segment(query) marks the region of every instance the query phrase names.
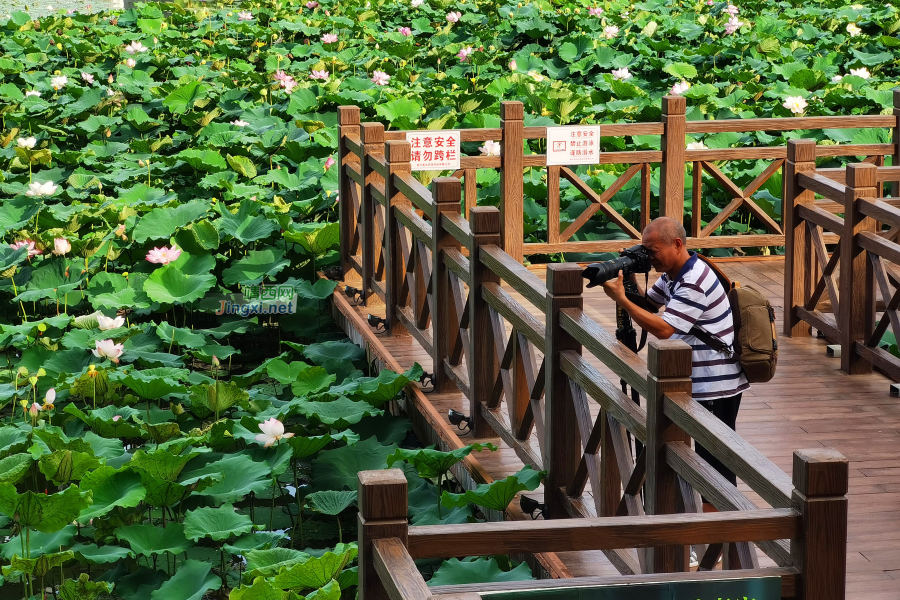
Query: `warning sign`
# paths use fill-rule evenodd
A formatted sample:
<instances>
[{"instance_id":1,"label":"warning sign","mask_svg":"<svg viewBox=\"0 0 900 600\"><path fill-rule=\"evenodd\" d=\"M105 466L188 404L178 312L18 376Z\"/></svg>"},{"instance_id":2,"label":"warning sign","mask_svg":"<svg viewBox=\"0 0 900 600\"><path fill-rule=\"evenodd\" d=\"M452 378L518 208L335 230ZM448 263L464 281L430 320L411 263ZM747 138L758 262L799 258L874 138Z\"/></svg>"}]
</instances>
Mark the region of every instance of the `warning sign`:
<instances>
[{"instance_id":1,"label":"warning sign","mask_svg":"<svg viewBox=\"0 0 900 600\"><path fill-rule=\"evenodd\" d=\"M598 164L600 151L600 125L589 125L587 126L560 126L547 128L547 165L568 165L587 164L591 165Z\"/></svg>"},{"instance_id":2,"label":"warning sign","mask_svg":"<svg viewBox=\"0 0 900 600\"><path fill-rule=\"evenodd\" d=\"M436 131L406 131L406 138L411 146L411 167L413 171L459 170L460 166L460 131Z\"/></svg>"}]
</instances>

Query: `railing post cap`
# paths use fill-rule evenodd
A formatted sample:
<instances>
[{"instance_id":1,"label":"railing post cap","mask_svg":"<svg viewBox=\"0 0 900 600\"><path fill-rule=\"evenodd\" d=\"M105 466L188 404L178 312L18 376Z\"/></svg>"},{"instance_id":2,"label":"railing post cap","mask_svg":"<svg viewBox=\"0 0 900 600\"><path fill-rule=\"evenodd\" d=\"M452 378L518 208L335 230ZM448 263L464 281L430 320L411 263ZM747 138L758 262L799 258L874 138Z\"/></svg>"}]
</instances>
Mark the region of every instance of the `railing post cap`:
<instances>
[{"instance_id":1,"label":"railing post cap","mask_svg":"<svg viewBox=\"0 0 900 600\"><path fill-rule=\"evenodd\" d=\"M361 124L361 140L364 144L383 143L384 139L384 124L377 122L366 122Z\"/></svg>"},{"instance_id":2,"label":"railing post cap","mask_svg":"<svg viewBox=\"0 0 900 600\"><path fill-rule=\"evenodd\" d=\"M692 349L687 343L680 339L667 339L663 340L651 340L648 344L648 357L647 361L649 373L658 378L690 378L692 371Z\"/></svg>"},{"instance_id":3,"label":"railing post cap","mask_svg":"<svg viewBox=\"0 0 900 600\"><path fill-rule=\"evenodd\" d=\"M498 208L493 206L472 206L469 211L469 216L470 228L473 234L500 234L500 213Z\"/></svg>"},{"instance_id":4,"label":"railing post cap","mask_svg":"<svg viewBox=\"0 0 900 600\"><path fill-rule=\"evenodd\" d=\"M683 96L671 95L665 95L662 100L662 114L667 116L678 115L684 115L686 112L686 100Z\"/></svg>"},{"instance_id":5,"label":"railing post cap","mask_svg":"<svg viewBox=\"0 0 900 600\"><path fill-rule=\"evenodd\" d=\"M339 106L338 109L339 125L359 125L360 121L360 110L358 106L346 105L344 106Z\"/></svg>"},{"instance_id":6,"label":"railing post cap","mask_svg":"<svg viewBox=\"0 0 900 600\"><path fill-rule=\"evenodd\" d=\"M360 513L364 519L373 520L406 518L408 511L407 480L401 469L387 469L374 471L362 471L358 473L358 505Z\"/></svg>"},{"instance_id":7,"label":"railing post cap","mask_svg":"<svg viewBox=\"0 0 900 600\"><path fill-rule=\"evenodd\" d=\"M787 160L793 162L814 162L816 157L816 141L809 139L796 139L794 140L789 140L787 146Z\"/></svg>"},{"instance_id":8,"label":"railing post cap","mask_svg":"<svg viewBox=\"0 0 900 600\"><path fill-rule=\"evenodd\" d=\"M870 163L853 163L847 165L846 185L851 188L871 187L875 187L877 178L877 166Z\"/></svg>"},{"instance_id":9,"label":"railing post cap","mask_svg":"<svg viewBox=\"0 0 900 600\"><path fill-rule=\"evenodd\" d=\"M796 450L793 454L793 473L792 478L794 487L805 496L809 497L822 496L838 496L845 495L848 490L849 460L834 448L816 448L805 450Z\"/></svg>"},{"instance_id":10,"label":"railing post cap","mask_svg":"<svg viewBox=\"0 0 900 600\"><path fill-rule=\"evenodd\" d=\"M565 295L581 295L583 292L583 285L584 279L582 276L583 269L576 263L552 263L547 265L546 280L546 286L549 294L554 296Z\"/></svg>"},{"instance_id":11,"label":"railing post cap","mask_svg":"<svg viewBox=\"0 0 900 600\"><path fill-rule=\"evenodd\" d=\"M459 209L459 204L461 200L461 183L459 179L454 177L438 177L433 180L433 199L436 204L455 204Z\"/></svg>"},{"instance_id":12,"label":"railing post cap","mask_svg":"<svg viewBox=\"0 0 900 600\"><path fill-rule=\"evenodd\" d=\"M516 101L503 101L501 104L501 120L524 120L524 106L522 102Z\"/></svg>"},{"instance_id":13,"label":"railing post cap","mask_svg":"<svg viewBox=\"0 0 900 600\"><path fill-rule=\"evenodd\" d=\"M411 144L405 140L388 140L386 143L386 158L388 163L408 163L411 159Z\"/></svg>"}]
</instances>

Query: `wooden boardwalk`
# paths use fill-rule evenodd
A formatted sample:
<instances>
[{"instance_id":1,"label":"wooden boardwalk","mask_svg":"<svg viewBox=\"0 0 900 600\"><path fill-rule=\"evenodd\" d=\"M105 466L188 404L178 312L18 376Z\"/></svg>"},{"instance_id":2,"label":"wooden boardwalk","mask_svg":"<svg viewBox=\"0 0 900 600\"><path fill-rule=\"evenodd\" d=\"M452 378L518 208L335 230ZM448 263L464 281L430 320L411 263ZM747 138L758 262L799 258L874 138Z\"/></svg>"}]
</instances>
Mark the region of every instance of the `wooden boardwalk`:
<instances>
[{"instance_id":1,"label":"wooden boardwalk","mask_svg":"<svg viewBox=\"0 0 900 600\"><path fill-rule=\"evenodd\" d=\"M889 379L880 374L850 376L840 371L840 360L826 355L826 341L813 338L781 338L778 371L772 382L754 385L743 397L737 425L738 433L787 473L791 474L793 450L833 446L850 460L847 599L894 600L900 598L900 416L900 400L889 396ZM719 264L731 279L756 288L765 293L775 308L781 331L784 263L779 259L723 261ZM417 361L428 371L432 371L431 358L411 337L378 337L387 351L404 369ZM574 576L618 574L601 552L564 553L558 556ZM518 471L523 464L515 453L498 439L490 440L501 448L496 453L482 452L477 455L478 462L496 480ZM585 290L585 311L611 332L615 329L614 306L600 289ZM468 413L468 402L461 393L427 394L428 400L445 419L449 407ZM741 482L738 488L761 508L768 505ZM543 321L543 316L518 294L507 288L513 297ZM383 307L353 307L364 318L368 313L383 314ZM615 382L609 370L590 355L588 361ZM775 565L760 551L760 567ZM545 266L531 267L534 273L543 279ZM541 490L528 496L540 497Z\"/></svg>"}]
</instances>

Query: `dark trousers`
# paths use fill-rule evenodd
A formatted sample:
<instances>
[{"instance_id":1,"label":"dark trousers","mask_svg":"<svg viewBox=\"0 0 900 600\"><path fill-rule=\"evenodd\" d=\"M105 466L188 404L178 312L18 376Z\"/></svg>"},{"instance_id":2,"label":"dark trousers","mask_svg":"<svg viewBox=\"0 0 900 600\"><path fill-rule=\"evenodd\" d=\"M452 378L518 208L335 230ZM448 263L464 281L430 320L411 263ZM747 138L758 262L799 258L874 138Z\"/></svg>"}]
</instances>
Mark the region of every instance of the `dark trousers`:
<instances>
[{"instance_id":1,"label":"dark trousers","mask_svg":"<svg viewBox=\"0 0 900 600\"><path fill-rule=\"evenodd\" d=\"M731 397L714 400L704 401L697 401L733 430L736 430L736 421L740 405L742 394L738 394ZM732 472L706 449L700 443L695 440L695 449L697 454L706 461L724 477L734 485L736 485L736 475Z\"/></svg>"}]
</instances>

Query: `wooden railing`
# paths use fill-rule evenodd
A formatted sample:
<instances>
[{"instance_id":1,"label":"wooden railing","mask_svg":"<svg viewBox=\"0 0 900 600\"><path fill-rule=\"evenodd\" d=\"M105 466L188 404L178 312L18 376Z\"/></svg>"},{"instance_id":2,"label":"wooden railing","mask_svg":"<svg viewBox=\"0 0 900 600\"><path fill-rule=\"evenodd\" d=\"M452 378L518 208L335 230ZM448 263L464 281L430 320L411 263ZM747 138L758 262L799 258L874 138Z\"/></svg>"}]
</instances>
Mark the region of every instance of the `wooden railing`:
<instances>
[{"instance_id":1,"label":"wooden railing","mask_svg":"<svg viewBox=\"0 0 900 600\"><path fill-rule=\"evenodd\" d=\"M788 146L785 201L786 241L784 334L795 336L809 336L811 326L823 333L830 342L841 346L841 368L848 373L867 373L875 366L895 380L900 381L900 360L879 345L889 326L895 335L900 335L900 319L897 312L900 302L900 281L890 268L900 263L900 245L896 242L900 227L900 199L881 197L886 183L900 182L900 167L881 167L867 163L850 164L844 169L816 169L816 143L811 140L792 140ZM838 236L830 254L823 231ZM821 302L826 292L830 303ZM843 213L843 218L835 216L834 212ZM883 314L876 324L877 313ZM827 211L822 205L832 205Z\"/></svg>"},{"instance_id":2,"label":"wooden railing","mask_svg":"<svg viewBox=\"0 0 900 600\"><path fill-rule=\"evenodd\" d=\"M524 127L524 108L521 102L501 102L501 128L460 130L462 142L500 141L501 156L462 156L459 170L452 174L464 182L465 217L477 202L477 169L499 169L500 176L501 247L516 261L529 254L617 251L640 237L639 232L654 216L670 216L684 222L690 234L688 245L693 248L717 248L785 245L784 225L755 201L752 196L784 166L787 156L786 146L686 150L686 135L733 132L773 132L857 128L894 128L894 143L823 145L816 148L818 158L862 156L881 167L885 156L892 156L893 164L900 164L900 136L896 135L900 108L900 94L894 92L895 114L686 121L684 97L668 96L662 99L662 115L659 123L624 123L600 125L603 137L660 136L659 150L601 152L599 165L623 165L623 171L607 189L597 192L572 169L562 166L547 166L545 154L525 154L525 141L546 139L547 127ZM341 220L348 244L341 253L345 273L366 270L353 239L371 239L377 248L380 232L375 215L366 210L370 193L378 195L378 182L385 164L369 165L369 156L385 156L387 142L405 140L406 131L387 131L378 123L361 123L358 107L339 108L339 150L341 170ZM524 242L524 168L546 168L547 194L547 235L544 242ZM740 160L771 160L767 168L742 188L721 171L721 162ZM626 239L588 241L571 239L598 212L620 229ZM640 217L628 220L609 203L632 178L640 176ZM589 203L587 209L570 223L560 219L561 180L567 180ZM702 222L704 175L733 199L704 226ZM747 209L758 228L765 228L767 234L715 235L722 225L740 210ZM658 212L651 213L651 174L655 164L659 170ZM685 175L689 165L692 173L691 218L685 213ZM362 186L354 191L348 184L351 180Z\"/></svg>"},{"instance_id":3,"label":"wooden railing","mask_svg":"<svg viewBox=\"0 0 900 600\"><path fill-rule=\"evenodd\" d=\"M794 471L791 507L699 514L620 517L427 526L409 526L407 522L407 482L400 469L360 472L358 489L360 565L359 582L360 600L480 600L483 592L587 588L623 584L716 580L725 581L769 576L781 578L781 598L826 599L843 598L847 505L846 499L848 462L835 452L823 449L794 453ZM712 548L755 540L778 540L791 539L785 566L775 568L689 572L657 569L648 574L620 577L582 577L576 579L467 584L429 587L413 561L418 559L534 553L638 548L646 551L656 567L667 567L667 559L680 557L683 548L705 544Z\"/></svg>"},{"instance_id":4,"label":"wooden railing","mask_svg":"<svg viewBox=\"0 0 900 600\"><path fill-rule=\"evenodd\" d=\"M412 335L431 357L436 391L458 390L467 397L474 438L499 436L525 463L548 471L544 481L546 518L585 517L577 522L528 525L525 537L519 524L410 529L408 553L414 557L509 552L600 549L624 576L686 572L688 543L700 548L701 569L711 569L722 554L725 569L758 570L757 545L783 570L789 597L828 599L844 597L845 565L847 461L834 452L805 451L797 454L793 484L788 476L691 398L691 349L681 340L651 341L646 362L620 344L583 310L581 267L575 264L549 264L543 281L502 249L502 213L497 207L471 206L467 220L461 214L462 183L456 178L437 178L429 191L409 175L409 142L392 139L382 146L379 124L362 124L363 140L344 130L346 150L372 146L368 154L342 159L342 200L356 198L350 211L374 227L342 228L342 247L361 250L360 266L366 286L385 303L386 332L390 335ZM396 586L390 598L427 598L416 579L407 593L391 572L413 573L406 553L405 504L393 499L390 514L369 511L361 484L363 589L378 589L370 569L379 568L384 584ZM773 508L761 510L690 448L695 438ZM592 355L643 398L639 405L592 365L586 355ZM369 545L374 537L397 538L403 543L384 542L400 562L388 566ZM700 494L724 513L715 516L701 515ZM826 519L805 504L813 496L813 506L831 507ZM635 459L628 435L645 447ZM591 416L592 400L601 408L596 419ZM357 184L370 191L360 197ZM448 535L446 543L433 536Z\"/></svg>"}]
</instances>

